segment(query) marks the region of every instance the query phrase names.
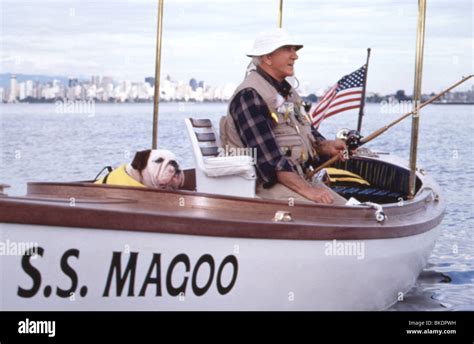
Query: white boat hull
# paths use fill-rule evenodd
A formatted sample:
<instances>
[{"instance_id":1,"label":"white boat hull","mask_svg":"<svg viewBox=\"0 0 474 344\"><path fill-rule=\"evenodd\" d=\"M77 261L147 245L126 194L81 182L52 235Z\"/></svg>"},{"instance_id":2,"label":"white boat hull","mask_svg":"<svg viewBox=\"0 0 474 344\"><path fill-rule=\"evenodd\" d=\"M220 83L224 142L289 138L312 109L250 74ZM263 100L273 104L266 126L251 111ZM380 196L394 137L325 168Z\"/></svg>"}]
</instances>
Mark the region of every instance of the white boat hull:
<instances>
[{"instance_id":1,"label":"white boat hull","mask_svg":"<svg viewBox=\"0 0 474 344\"><path fill-rule=\"evenodd\" d=\"M413 286L419 273L426 264L438 234L436 228L417 235L388 239L339 241L246 239L108 230L0 223L0 231L4 254L0 256L1 290L0 310L7 310L379 310L386 309L398 300ZM38 245L36 256L24 257L18 248L29 243ZM117 284L117 276L124 273L129 262L130 273Z\"/></svg>"}]
</instances>

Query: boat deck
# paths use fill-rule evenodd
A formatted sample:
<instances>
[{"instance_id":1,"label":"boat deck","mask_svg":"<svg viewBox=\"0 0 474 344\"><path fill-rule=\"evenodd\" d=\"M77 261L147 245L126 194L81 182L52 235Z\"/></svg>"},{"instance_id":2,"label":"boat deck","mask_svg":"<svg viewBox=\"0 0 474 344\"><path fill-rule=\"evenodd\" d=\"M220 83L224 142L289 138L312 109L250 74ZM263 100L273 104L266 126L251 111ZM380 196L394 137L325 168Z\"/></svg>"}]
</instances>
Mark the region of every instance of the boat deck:
<instances>
[{"instance_id":1,"label":"boat deck","mask_svg":"<svg viewBox=\"0 0 474 344\"><path fill-rule=\"evenodd\" d=\"M31 224L98 229L109 229L199 235L234 237L308 240L345 239L374 239L407 236L424 232L432 228L441 221L444 205L434 197L430 190L424 191L413 200L405 203L402 207L397 204L385 205L384 211L388 218L382 222L376 222L374 209L366 207L335 206L322 204L295 204L291 207L286 202L203 194L188 190L169 191L140 188L82 183L29 183L27 197L0 197L0 222ZM291 214L292 222L275 222L273 219L277 211L285 211Z\"/></svg>"}]
</instances>

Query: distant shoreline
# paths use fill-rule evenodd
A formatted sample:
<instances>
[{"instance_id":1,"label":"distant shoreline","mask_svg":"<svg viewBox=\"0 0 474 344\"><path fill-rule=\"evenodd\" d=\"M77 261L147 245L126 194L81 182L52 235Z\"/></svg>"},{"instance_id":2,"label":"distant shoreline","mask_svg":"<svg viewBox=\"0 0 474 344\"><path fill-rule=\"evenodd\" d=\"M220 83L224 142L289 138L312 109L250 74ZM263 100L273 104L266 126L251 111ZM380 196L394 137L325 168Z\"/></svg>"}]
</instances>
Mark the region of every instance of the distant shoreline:
<instances>
[{"instance_id":1,"label":"distant shoreline","mask_svg":"<svg viewBox=\"0 0 474 344\"><path fill-rule=\"evenodd\" d=\"M177 100L175 101L161 101L160 104L225 104L229 101L200 102L192 101L181 101ZM112 102L94 102L95 105L103 104L112 105L119 105L142 104L148 104L153 105L153 102L116 102L118 103ZM35 105L50 104L54 104L57 102L18 102L12 103L0 102L0 105L17 105L22 104ZM474 103L469 103L456 102L452 103L430 103L433 105L474 105ZM381 104L377 103L367 102L364 104Z\"/></svg>"},{"instance_id":2,"label":"distant shoreline","mask_svg":"<svg viewBox=\"0 0 474 344\"><path fill-rule=\"evenodd\" d=\"M229 102L227 101L181 101L175 100L177 101L160 101L160 104L168 104L166 103L173 104L224 104ZM97 101L93 103L96 105L100 104L117 105L143 104L149 104L153 105L153 102L99 102ZM61 102L61 100L54 101L49 101L27 102L16 102L12 103L6 102L0 102L0 105L13 104L15 105L20 104L27 104L31 105L36 104L54 104L58 101ZM438 102L433 102L432 105L474 105L474 102L450 102L446 103ZM381 104L381 102L366 102L366 104ZM88 102L86 101L76 100L79 102Z\"/></svg>"},{"instance_id":3,"label":"distant shoreline","mask_svg":"<svg viewBox=\"0 0 474 344\"><path fill-rule=\"evenodd\" d=\"M195 104L199 103L206 104L216 104L227 103L229 102L224 100L220 101L184 101L175 100L177 101L166 101L162 100L158 103L163 104L169 103L172 104ZM96 101L92 101L95 105L99 104L116 105L142 104L150 104L152 105L155 104L151 101L141 102L140 101L134 102L112 102ZM44 101L22 102L0 102L0 105L9 104L31 104L29 105L38 104L55 104L58 102L64 102L61 100L56 100L54 101ZM89 100L77 100L73 101L69 100L67 101L72 103L76 102L81 103L86 103L91 101Z\"/></svg>"},{"instance_id":4,"label":"distant shoreline","mask_svg":"<svg viewBox=\"0 0 474 344\"><path fill-rule=\"evenodd\" d=\"M469 103L461 102L452 102L446 103L438 102L434 102L430 104L435 105L474 105L474 102L467 102Z\"/></svg>"}]
</instances>

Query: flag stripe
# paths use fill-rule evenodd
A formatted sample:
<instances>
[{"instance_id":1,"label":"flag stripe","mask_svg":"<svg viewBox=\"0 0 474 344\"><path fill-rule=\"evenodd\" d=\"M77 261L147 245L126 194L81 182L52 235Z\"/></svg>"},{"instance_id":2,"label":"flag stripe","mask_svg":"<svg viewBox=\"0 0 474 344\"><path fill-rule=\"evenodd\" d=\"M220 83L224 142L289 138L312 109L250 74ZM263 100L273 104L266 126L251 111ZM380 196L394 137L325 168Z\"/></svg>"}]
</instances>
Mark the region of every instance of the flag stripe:
<instances>
[{"instance_id":1,"label":"flag stripe","mask_svg":"<svg viewBox=\"0 0 474 344\"><path fill-rule=\"evenodd\" d=\"M336 85L332 87L331 87L320 101L318 104L321 103L325 101L333 95L336 91Z\"/></svg>"},{"instance_id":2,"label":"flag stripe","mask_svg":"<svg viewBox=\"0 0 474 344\"><path fill-rule=\"evenodd\" d=\"M323 106L315 111L314 116L316 116L323 112L324 111L331 105L332 99L329 99L327 103Z\"/></svg>"},{"instance_id":3,"label":"flag stripe","mask_svg":"<svg viewBox=\"0 0 474 344\"><path fill-rule=\"evenodd\" d=\"M324 119L328 118L337 114L341 112L348 111L348 110L360 108L360 103L356 105L346 106L339 109L337 109L328 113L323 117L318 120L313 122L313 125L316 129L322 121Z\"/></svg>"},{"instance_id":4,"label":"flag stripe","mask_svg":"<svg viewBox=\"0 0 474 344\"><path fill-rule=\"evenodd\" d=\"M329 89L325 95L321 100L322 101L326 100L328 98L336 91L337 85L335 85Z\"/></svg>"},{"instance_id":5,"label":"flag stripe","mask_svg":"<svg viewBox=\"0 0 474 344\"><path fill-rule=\"evenodd\" d=\"M328 102L330 102L333 96L334 94L335 96L335 90L331 91L316 105L315 112L319 112L321 110L321 106L322 106Z\"/></svg>"},{"instance_id":6,"label":"flag stripe","mask_svg":"<svg viewBox=\"0 0 474 344\"><path fill-rule=\"evenodd\" d=\"M330 112L324 117L327 118L344 111L347 111L353 109L360 108L360 104L357 105L349 106Z\"/></svg>"},{"instance_id":7,"label":"flag stripe","mask_svg":"<svg viewBox=\"0 0 474 344\"><path fill-rule=\"evenodd\" d=\"M362 97L358 97L356 98L352 98L339 101L339 102L328 104L318 112L317 111L313 117L313 121L318 121L320 117L326 117L326 113L331 109L340 105L343 104L350 102L359 102L360 104L361 98Z\"/></svg>"},{"instance_id":8,"label":"flag stripe","mask_svg":"<svg viewBox=\"0 0 474 344\"><path fill-rule=\"evenodd\" d=\"M359 107L361 103L359 98L356 99L351 99L346 101L340 102L339 103L332 106L326 111L318 116L313 118L313 124L316 125L324 119L330 116L331 114Z\"/></svg>"},{"instance_id":9,"label":"flag stripe","mask_svg":"<svg viewBox=\"0 0 474 344\"><path fill-rule=\"evenodd\" d=\"M341 94L343 92L341 92L334 98L336 99L346 96L358 94L362 95L360 94L362 94L362 90L358 91L349 92Z\"/></svg>"},{"instance_id":10,"label":"flag stripe","mask_svg":"<svg viewBox=\"0 0 474 344\"><path fill-rule=\"evenodd\" d=\"M364 65L354 72L345 76L338 81L334 86L329 89L326 93L314 107L311 112L312 124L316 129L324 119L341 112L353 109L360 108L362 101L362 94L363 86L366 70L366 65Z\"/></svg>"},{"instance_id":11,"label":"flag stripe","mask_svg":"<svg viewBox=\"0 0 474 344\"><path fill-rule=\"evenodd\" d=\"M351 98L342 100L338 102L335 102L331 104L331 108L336 107L336 106L350 102L356 101L360 101L361 99L361 97L356 97L358 98Z\"/></svg>"},{"instance_id":12,"label":"flag stripe","mask_svg":"<svg viewBox=\"0 0 474 344\"><path fill-rule=\"evenodd\" d=\"M348 103L343 103L336 106L331 107L328 111L325 112L325 116L326 115L329 113L339 109L344 108L348 106L356 105L360 104L360 100L354 100Z\"/></svg>"}]
</instances>

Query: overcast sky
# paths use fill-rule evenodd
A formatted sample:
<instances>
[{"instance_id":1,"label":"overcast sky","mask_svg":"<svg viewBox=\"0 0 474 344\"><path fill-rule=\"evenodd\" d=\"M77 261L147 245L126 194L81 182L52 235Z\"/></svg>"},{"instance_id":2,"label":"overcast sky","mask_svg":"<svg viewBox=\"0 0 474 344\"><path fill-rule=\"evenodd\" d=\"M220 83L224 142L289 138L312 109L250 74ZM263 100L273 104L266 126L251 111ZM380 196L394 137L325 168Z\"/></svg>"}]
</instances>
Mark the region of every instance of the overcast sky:
<instances>
[{"instance_id":1,"label":"overcast sky","mask_svg":"<svg viewBox=\"0 0 474 344\"><path fill-rule=\"evenodd\" d=\"M32 0L0 0L1 24L0 40L1 48L0 72L77 76L104 75L137 81L154 74L156 31L157 1L133 0L108 1ZM367 46L372 48L367 90L393 94L399 88L412 94L414 71L417 8L417 0L374 0L368 1L328 0L284 0L283 26L305 44L296 66L296 73L301 83L308 85L310 90L319 92L334 83L342 76L355 70L365 63ZM231 82L237 84L242 80L248 59L245 55L252 45L256 33L266 28L277 26L278 0L225 0L205 1L165 0L162 64L162 78L169 74L173 79L187 81L192 77L216 86ZM426 29L423 92L440 91L465 75L473 73L473 0L428 0ZM471 81L459 89L466 89L472 86Z\"/></svg>"}]
</instances>

